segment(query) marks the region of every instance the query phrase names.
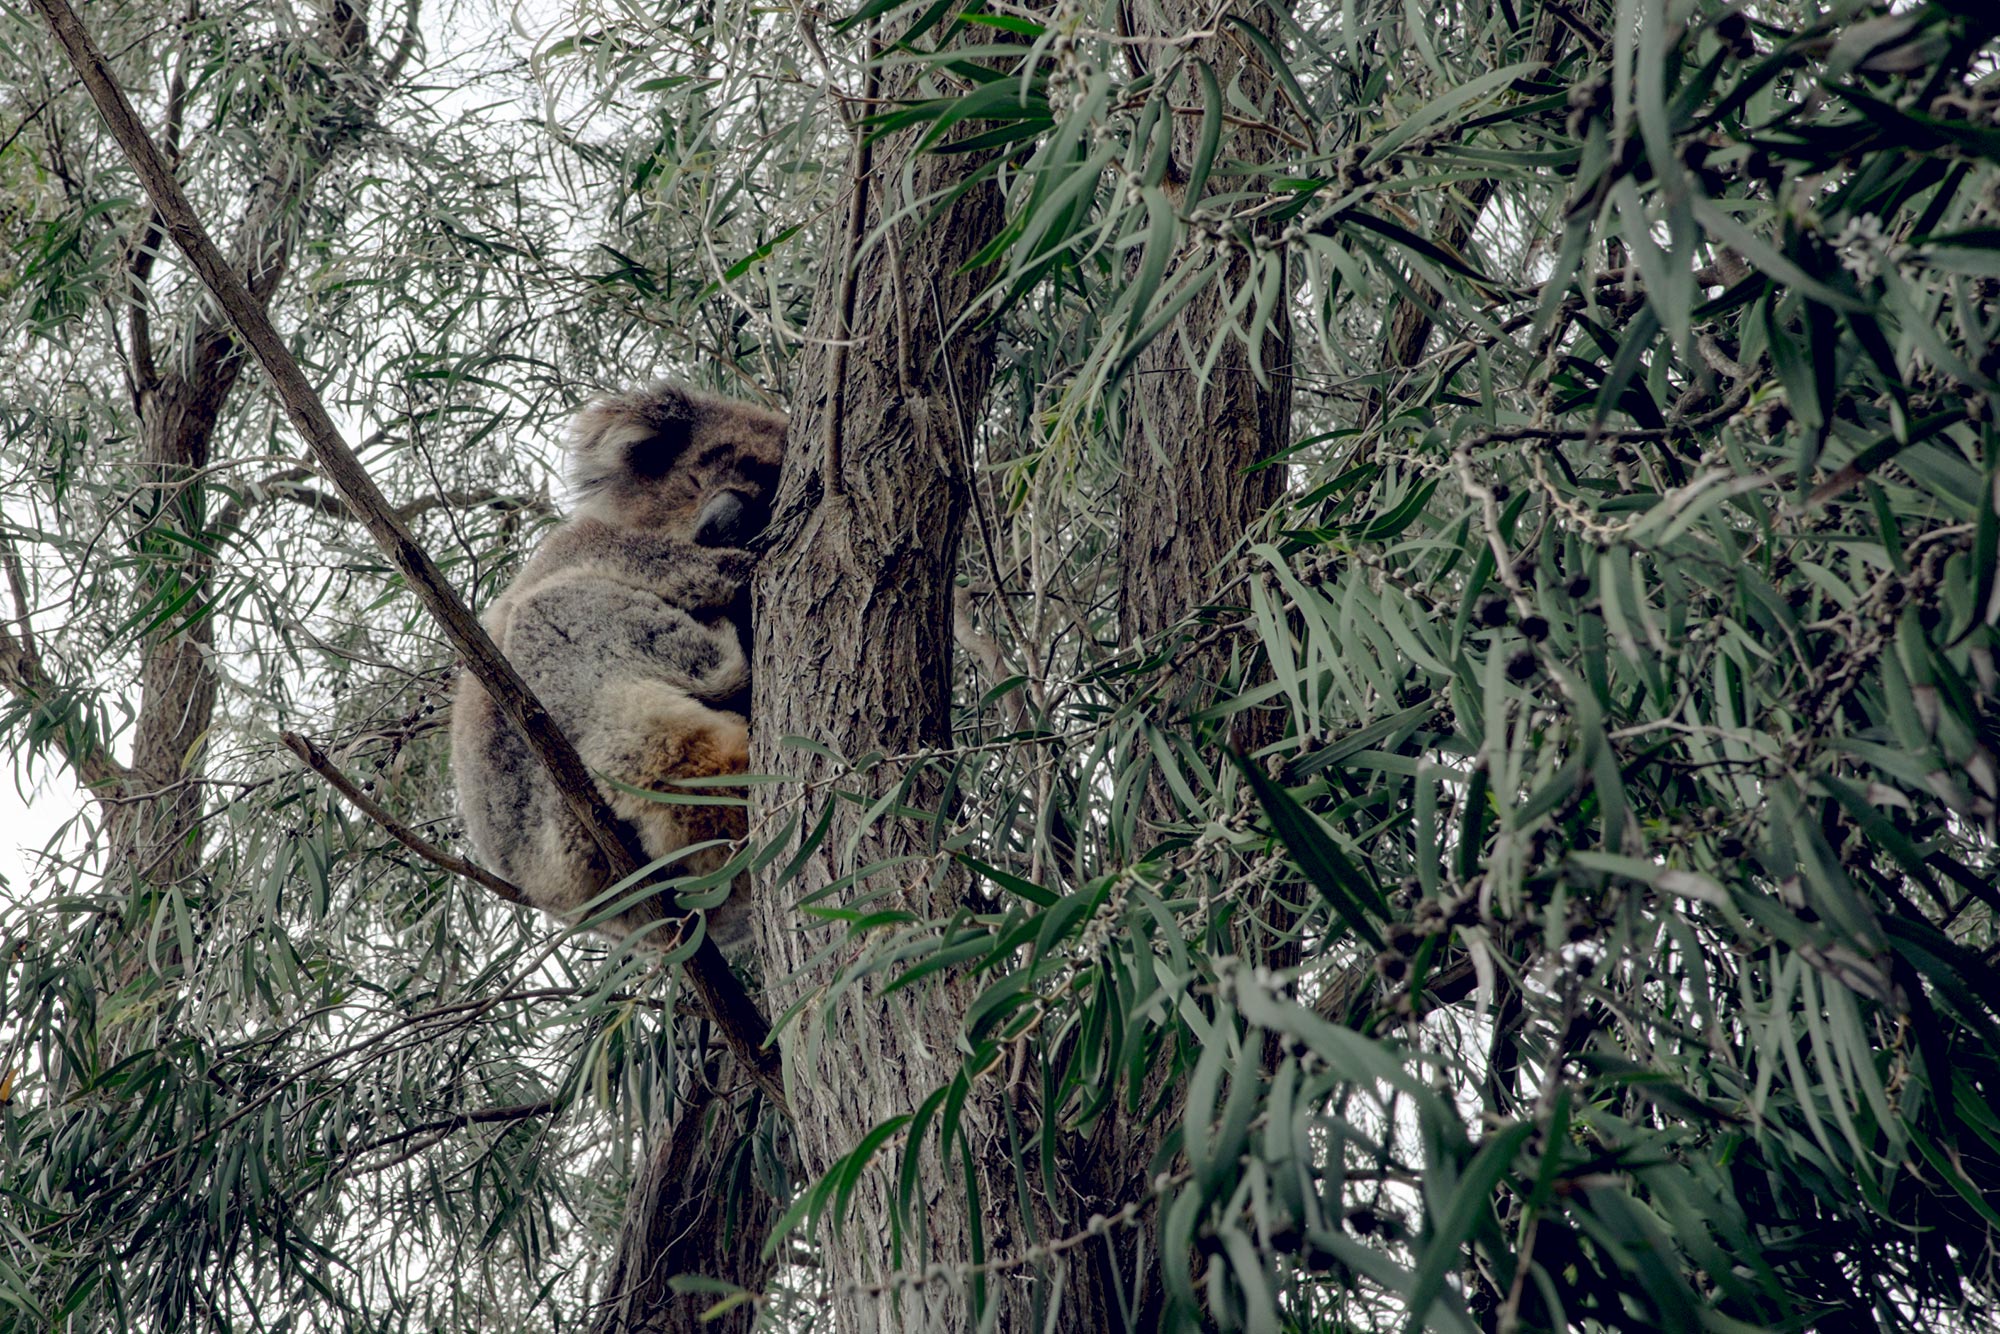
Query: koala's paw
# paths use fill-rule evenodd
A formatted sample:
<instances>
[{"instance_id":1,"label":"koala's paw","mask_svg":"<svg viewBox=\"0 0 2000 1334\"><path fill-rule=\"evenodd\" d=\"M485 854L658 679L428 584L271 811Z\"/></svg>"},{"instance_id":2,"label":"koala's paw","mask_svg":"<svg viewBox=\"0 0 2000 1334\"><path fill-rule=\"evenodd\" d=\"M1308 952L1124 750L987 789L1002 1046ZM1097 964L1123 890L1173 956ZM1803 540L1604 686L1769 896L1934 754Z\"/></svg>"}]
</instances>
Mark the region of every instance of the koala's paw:
<instances>
[{"instance_id":1,"label":"koala's paw","mask_svg":"<svg viewBox=\"0 0 2000 1334\"><path fill-rule=\"evenodd\" d=\"M713 721L685 735L683 757L677 773L684 777L712 777L746 772L748 767L748 727L744 720L733 715L718 714Z\"/></svg>"},{"instance_id":2,"label":"koala's paw","mask_svg":"<svg viewBox=\"0 0 2000 1334\"><path fill-rule=\"evenodd\" d=\"M739 548L713 548L716 576L728 589L731 596L748 582L755 569L757 558L753 552Z\"/></svg>"},{"instance_id":3,"label":"koala's paw","mask_svg":"<svg viewBox=\"0 0 2000 1334\"><path fill-rule=\"evenodd\" d=\"M747 607L748 583L757 559L751 553L735 548L713 548L676 544L673 550L673 567L670 594L662 593L668 600L692 612L734 612L740 607Z\"/></svg>"}]
</instances>

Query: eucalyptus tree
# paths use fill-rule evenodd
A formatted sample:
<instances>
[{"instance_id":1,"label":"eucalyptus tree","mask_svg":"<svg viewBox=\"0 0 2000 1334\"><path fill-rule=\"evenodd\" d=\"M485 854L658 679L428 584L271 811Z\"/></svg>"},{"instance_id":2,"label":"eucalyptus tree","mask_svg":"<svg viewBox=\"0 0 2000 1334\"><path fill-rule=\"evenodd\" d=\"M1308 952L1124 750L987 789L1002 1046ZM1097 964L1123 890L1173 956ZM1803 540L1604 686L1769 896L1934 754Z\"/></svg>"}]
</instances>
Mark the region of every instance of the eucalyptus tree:
<instances>
[{"instance_id":1,"label":"eucalyptus tree","mask_svg":"<svg viewBox=\"0 0 2000 1334\"><path fill-rule=\"evenodd\" d=\"M767 936L796 992L794 1075L831 1115L801 1146L810 1186L792 1212L823 1243L838 1326L1125 1321L1134 1327L1970 1325L1992 1300L1995 496L1992 440L1994 17L1974 4L1807 10L1634 4L1464 7L1430 28L1400 6L1289 10L1275 30L1224 6L1172 36L1098 11L868 7L889 67L916 66L934 82L876 119L885 146L917 125L959 166L953 209L992 179L1004 221L962 271L991 277L960 327L987 318L1036 406L986 459L1003 473L1018 564L990 569L992 597L1067 612L1052 633L998 613L988 660L1022 665L990 693L1033 705L965 714L950 747L918 696L839 632L900 615L880 582L850 594L868 609L805 632L832 579L885 576L934 617L936 573L914 565L912 499L945 489L938 450L869 438L867 459L906 461L853 501L807 490L887 395L836 382L795 442L797 521L760 577L763 766L782 776L790 736L815 743L809 786L759 788L771 825L813 831L768 898ZM1127 536L1170 495L1144 450L1211 467L1218 504L1256 461L1287 466L1289 486L1228 562L1209 559L1206 606L1135 641L1103 631L1105 584L1142 584L1168 548L1139 540L1112 561L1067 565L1064 549L1106 550L1078 513L1115 467ZM1313 426L1232 456L1196 411L1162 451L1142 367L1225 394L1232 364L1271 370L1274 347ZM949 366L906 315L886 226L872 356ZM1150 1163L1103 1194L1097 1167L1164 1120ZM1214 34L1263 74L1223 80ZM902 391L961 414L967 403L906 377ZM807 956L794 936L800 906L826 921ZM961 1016L940 1078L938 1011Z\"/></svg>"},{"instance_id":2,"label":"eucalyptus tree","mask_svg":"<svg viewBox=\"0 0 2000 1334\"><path fill-rule=\"evenodd\" d=\"M782 501L758 576L753 830L738 859L763 898L753 976L781 1033L787 1108L704 1050L702 1016L650 960L532 931L279 763L278 728L316 732L409 823L448 811L430 707L447 655L329 498L287 457L246 485L211 465L287 451L239 383L200 475L161 476L137 409L104 392L134 322L209 330L197 292L115 259L148 220L69 89L23 76L4 178L16 246L8 517L18 546L9 737L103 792L106 852L126 828L182 829L171 860L83 859L9 907L6 1307L10 1322L332 1328L698 1328L702 1314L775 1328L1973 1328L1995 1301L1996 855L2000 89L1988 6L1505 0L1444 6L871 4L843 17L724 4L579 12L529 53L540 116L517 125L511 70L485 73L437 102L345 70L409 72L354 13L118 14L128 77L159 74L154 123L210 125L180 169L214 219L256 216L270 107L299 116L269 142L310 156L271 298L467 590L491 591L545 507L497 435L645 362L792 406ZM207 721L116 711L152 661L193 663L231 703ZM145 728L184 739L172 804L124 773ZM55 69L16 24L23 71Z\"/></svg>"},{"instance_id":3,"label":"eucalyptus tree","mask_svg":"<svg viewBox=\"0 0 2000 1334\"><path fill-rule=\"evenodd\" d=\"M618 1199L592 1193L589 1175L542 1170L553 1118L594 1092L536 1032L578 985L522 954L530 936L371 829L348 825L275 740L289 726L312 733L419 824L449 808L433 750L450 660L335 492L315 479L231 328L179 256L39 18L8 7L1 217L7 230L4 513L9 607L0 646L7 746L26 778L62 765L90 793L69 837L5 901L6 1319L27 1328L260 1324L287 1307L326 1327L446 1321L487 1328L533 1310L535 1286L481 1281L555 1249L551 1209L613 1227ZM591 325L602 275L555 258L570 221L512 127L467 113L468 96L526 88L512 57L409 5L377 14L342 3L319 6L129 6L87 21L249 296L282 325L399 508L470 587L485 588L550 507L533 428L634 358L621 324ZM619 1083L603 1100L640 1116L654 1093ZM576 1148L620 1159L630 1135L591 1133ZM469 1206L494 1227L473 1238L451 1232Z\"/></svg>"}]
</instances>

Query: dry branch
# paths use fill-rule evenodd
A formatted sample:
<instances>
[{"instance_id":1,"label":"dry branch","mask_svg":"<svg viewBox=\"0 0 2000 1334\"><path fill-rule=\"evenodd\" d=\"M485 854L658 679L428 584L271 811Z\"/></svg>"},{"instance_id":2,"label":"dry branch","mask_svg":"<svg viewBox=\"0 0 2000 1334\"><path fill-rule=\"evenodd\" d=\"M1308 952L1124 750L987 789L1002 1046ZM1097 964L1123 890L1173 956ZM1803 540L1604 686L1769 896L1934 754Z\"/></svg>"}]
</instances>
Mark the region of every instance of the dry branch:
<instances>
[{"instance_id":1,"label":"dry branch","mask_svg":"<svg viewBox=\"0 0 2000 1334\"><path fill-rule=\"evenodd\" d=\"M368 796L310 741L296 733L284 732L280 738L304 763L366 816L410 850L440 868L478 883L508 902L532 905L524 890L509 881L426 840Z\"/></svg>"},{"instance_id":2,"label":"dry branch","mask_svg":"<svg viewBox=\"0 0 2000 1334\"><path fill-rule=\"evenodd\" d=\"M31 0L61 45L150 197L161 223L262 367L317 464L443 630L469 669L508 715L546 767L559 793L603 852L615 878L630 875L645 861L607 808L577 752L411 534L341 436L258 299L217 249L68 0ZM769 1025L711 940L705 940L685 964L687 978L733 1052L777 1107L785 1105L777 1055L765 1047Z\"/></svg>"}]
</instances>

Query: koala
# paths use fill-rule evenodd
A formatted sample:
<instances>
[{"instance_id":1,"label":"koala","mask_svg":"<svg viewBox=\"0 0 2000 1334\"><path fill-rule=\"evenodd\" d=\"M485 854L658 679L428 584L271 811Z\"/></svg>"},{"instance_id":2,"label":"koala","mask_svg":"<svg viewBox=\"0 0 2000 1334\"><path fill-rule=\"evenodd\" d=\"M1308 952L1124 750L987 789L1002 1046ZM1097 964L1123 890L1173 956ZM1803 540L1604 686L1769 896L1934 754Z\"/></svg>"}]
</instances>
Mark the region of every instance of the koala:
<instances>
[{"instance_id":1,"label":"koala","mask_svg":"<svg viewBox=\"0 0 2000 1334\"><path fill-rule=\"evenodd\" d=\"M749 554L741 547L767 523L787 424L782 414L664 384L594 401L573 422L566 447L575 512L551 534L483 618L489 633L579 751L613 812L630 825L647 857L658 858L703 842L741 838L747 826L740 807L662 803L627 790L673 791L676 780L739 773L747 768ZM468 834L476 856L526 891L534 905L573 923L613 881L603 855L559 797L538 758L475 677L461 672L453 708L452 759ZM747 934L746 885L707 915L710 934L727 949ZM661 895L599 923L618 938L677 910ZM729 850L718 845L670 863L674 875L711 873L726 861Z\"/></svg>"}]
</instances>

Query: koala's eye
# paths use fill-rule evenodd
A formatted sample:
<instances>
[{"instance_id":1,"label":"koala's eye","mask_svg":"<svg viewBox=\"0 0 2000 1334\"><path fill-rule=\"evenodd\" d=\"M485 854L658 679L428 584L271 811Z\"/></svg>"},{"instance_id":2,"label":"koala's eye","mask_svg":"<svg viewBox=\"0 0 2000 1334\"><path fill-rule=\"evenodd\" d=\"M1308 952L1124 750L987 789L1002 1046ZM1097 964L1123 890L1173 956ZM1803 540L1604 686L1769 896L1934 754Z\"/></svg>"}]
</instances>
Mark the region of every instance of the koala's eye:
<instances>
[{"instance_id":1,"label":"koala's eye","mask_svg":"<svg viewBox=\"0 0 2000 1334\"><path fill-rule=\"evenodd\" d=\"M778 468L776 464L753 458L746 458L739 461L737 471L743 480L761 491L768 491L775 488L778 476Z\"/></svg>"}]
</instances>

